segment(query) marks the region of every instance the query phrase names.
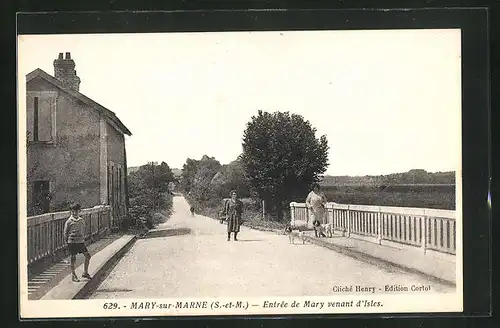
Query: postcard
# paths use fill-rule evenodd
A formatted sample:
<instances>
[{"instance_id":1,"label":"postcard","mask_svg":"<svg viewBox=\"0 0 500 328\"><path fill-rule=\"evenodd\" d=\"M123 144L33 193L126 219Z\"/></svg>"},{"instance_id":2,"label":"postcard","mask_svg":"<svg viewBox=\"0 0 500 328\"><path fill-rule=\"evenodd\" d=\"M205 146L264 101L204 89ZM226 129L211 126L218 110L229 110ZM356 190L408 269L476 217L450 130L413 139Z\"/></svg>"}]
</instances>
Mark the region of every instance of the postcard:
<instances>
[{"instance_id":1,"label":"postcard","mask_svg":"<svg viewBox=\"0 0 500 328\"><path fill-rule=\"evenodd\" d=\"M18 35L19 229L20 314L22 319L39 318L327 314L462 312L463 308L461 154L461 31L457 29L266 31L173 33Z\"/></svg>"}]
</instances>

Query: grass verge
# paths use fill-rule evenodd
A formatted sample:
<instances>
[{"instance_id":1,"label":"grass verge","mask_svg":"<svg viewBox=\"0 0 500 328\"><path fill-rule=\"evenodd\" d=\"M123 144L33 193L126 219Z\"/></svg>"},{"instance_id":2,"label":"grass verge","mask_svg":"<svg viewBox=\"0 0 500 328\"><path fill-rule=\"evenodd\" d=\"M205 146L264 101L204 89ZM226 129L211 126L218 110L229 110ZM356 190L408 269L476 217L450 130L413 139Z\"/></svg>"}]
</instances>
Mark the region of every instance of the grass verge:
<instances>
[{"instance_id":1,"label":"grass verge","mask_svg":"<svg viewBox=\"0 0 500 328\"><path fill-rule=\"evenodd\" d=\"M244 210L242 218L243 222L242 225L253 229L267 231L280 231L284 230L288 222L284 221L282 222L274 220L271 218L262 219L262 213L258 209L252 208L248 208ZM196 213L218 220L223 205L221 201L219 206L215 205L215 202L205 203L200 202L194 199L186 197L186 199L190 205L194 207Z\"/></svg>"}]
</instances>

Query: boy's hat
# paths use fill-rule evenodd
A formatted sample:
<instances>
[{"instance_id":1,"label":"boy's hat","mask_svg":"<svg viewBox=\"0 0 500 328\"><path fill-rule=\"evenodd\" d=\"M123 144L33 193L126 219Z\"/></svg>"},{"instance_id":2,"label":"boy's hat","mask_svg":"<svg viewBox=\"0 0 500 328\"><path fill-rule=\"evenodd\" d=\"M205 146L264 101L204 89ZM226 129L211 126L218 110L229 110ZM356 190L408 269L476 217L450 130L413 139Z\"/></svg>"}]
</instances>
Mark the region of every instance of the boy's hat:
<instances>
[{"instance_id":1,"label":"boy's hat","mask_svg":"<svg viewBox=\"0 0 500 328\"><path fill-rule=\"evenodd\" d=\"M70 207L70 210L77 211L75 210L79 210L81 209L81 205L77 203L73 203Z\"/></svg>"}]
</instances>

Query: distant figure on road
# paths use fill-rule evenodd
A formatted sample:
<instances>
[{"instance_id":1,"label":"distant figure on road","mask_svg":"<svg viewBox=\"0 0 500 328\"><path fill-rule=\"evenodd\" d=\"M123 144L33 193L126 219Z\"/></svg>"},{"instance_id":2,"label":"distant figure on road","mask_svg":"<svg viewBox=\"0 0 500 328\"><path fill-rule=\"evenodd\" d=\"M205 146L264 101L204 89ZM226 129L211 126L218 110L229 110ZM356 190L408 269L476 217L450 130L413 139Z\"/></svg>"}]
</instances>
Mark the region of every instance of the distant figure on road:
<instances>
[{"instance_id":1,"label":"distant figure on road","mask_svg":"<svg viewBox=\"0 0 500 328\"><path fill-rule=\"evenodd\" d=\"M319 184L315 184L312 191L308 195L306 199L306 205L310 211L313 217L313 224L316 237L320 237L322 233L321 230L321 224L326 223L324 222L325 212L326 198L324 194L320 190Z\"/></svg>"},{"instance_id":2,"label":"distant figure on road","mask_svg":"<svg viewBox=\"0 0 500 328\"><path fill-rule=\"evenodd\" d=\"M192 205L190 208L191 215L194 216L195 214L195 209Z\"/></svg>"},{"instance_id":3,"label":"distant figure on road","mask_svg":"<svg viewBox=\"0 0 500 328\"><path fill-rule=\"evenodd\" d=\"M234 240L237 241L237 235L240 230L242 211L243 213L243 204L238 198L236 191L230 191L231 198L225 203L224 214L227 218L227 231L228 235L227 240L230 241L231 233L234 233Z\"/></svg>"},{"instance_id":4,"label":"distant figure on road","mask_svg":"<svg viewBox=\"0 0 500 328\"><path fill-rule=\"evenodd\" d=\"M71 258L72 281L76 282L80 281L75 271L75 266L76 254L81 253L85 255L84 270L82 277L89 279L92 279L88 272L88 269L91 256L88 251L84 243L85 229L85 224L84 219L79 216L81 208L80 204L73 204L70 208L71 215L64 225L64 239L67 243Z\"/></svg>"}]
</instances>

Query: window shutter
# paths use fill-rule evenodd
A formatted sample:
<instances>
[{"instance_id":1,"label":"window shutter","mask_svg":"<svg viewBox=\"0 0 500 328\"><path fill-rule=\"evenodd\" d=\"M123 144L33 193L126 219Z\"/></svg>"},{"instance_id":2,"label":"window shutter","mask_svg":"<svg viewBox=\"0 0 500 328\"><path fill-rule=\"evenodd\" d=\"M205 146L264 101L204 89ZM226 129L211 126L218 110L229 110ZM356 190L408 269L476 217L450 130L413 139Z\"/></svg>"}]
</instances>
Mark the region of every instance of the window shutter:
<instances>
[{"instance_id":1,"label":"window shutter","mask_svg":"<svg viewBox=\"0 0 500 328\"><path fill-rule=\"evenodd\" d=\"M52 141L52 114L53 100L49 97L44 97L39 100L38 112L39 110L38 119L38 141Z\"/></svg>"},{"instance_id":2,"label":"window shutter","mask_svg":"<svg viewBox=\"0 0 500 328\"><path fill-rule=\"evenodd\" d=\"M34 122L34 97L28 94L26 98L26 119L27 141L34 141L33 136L34 130L33 132Z\"/></svg>"}]
</instances>

